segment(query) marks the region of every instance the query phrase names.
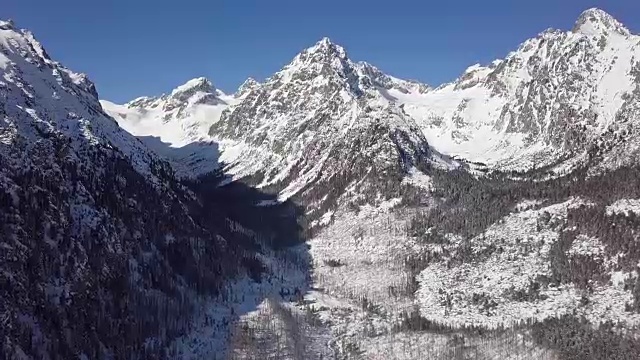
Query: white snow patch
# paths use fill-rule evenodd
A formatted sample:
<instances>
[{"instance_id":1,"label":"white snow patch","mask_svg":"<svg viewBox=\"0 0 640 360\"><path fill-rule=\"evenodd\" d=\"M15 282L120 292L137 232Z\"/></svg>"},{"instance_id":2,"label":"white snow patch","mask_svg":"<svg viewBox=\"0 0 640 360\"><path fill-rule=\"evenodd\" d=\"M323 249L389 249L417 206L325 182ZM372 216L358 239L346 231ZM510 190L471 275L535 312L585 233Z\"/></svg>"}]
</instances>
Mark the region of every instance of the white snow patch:
<instances>
[{"instance_id":1,"label":"white snow patch","mask_svg":"<svg viewBox=\"0 0 640 360\"><path fill-rule=\"evenodd\" d=\"M632 213L637 214L635 215L640 215L640 199L621 199L606 207L606 215L622 214L628 217Z\"/></svg>"},{"instance_id":2,"label":"white snow patch","mask_svg":"<svg viewBox=\"0 0 640 360\"><path fill-rule=\"evenodd\" d=\"M542 201L538 200L523 200L515 206L515 210L518 212L528 210L533 208L542 204Z\"/></svg>"},{"instance_id":3,"label":"white snow patch","mask_svg":"<svg viewBox=\"0 0 640 360\"><path fill-rule=\"evenodd\" d=\"M403 180L403 183L407 183L423 189L429 191L433 191L433 182L430 176L425 174L413 166Z\"/></svg>"},{"instance_id":4,"label":"white snow patch","mask_svg":"<svg viewBox=\"0 0 640 360\"><path fill-rule=\"evenodd\" d=\"M574 240L571 247L568 252L568 255L573 256L578 255L589 256L595 259L601 258L601 257L605 250L604 244L597 238L580 234Z\"/></svg>"}]
</instances>

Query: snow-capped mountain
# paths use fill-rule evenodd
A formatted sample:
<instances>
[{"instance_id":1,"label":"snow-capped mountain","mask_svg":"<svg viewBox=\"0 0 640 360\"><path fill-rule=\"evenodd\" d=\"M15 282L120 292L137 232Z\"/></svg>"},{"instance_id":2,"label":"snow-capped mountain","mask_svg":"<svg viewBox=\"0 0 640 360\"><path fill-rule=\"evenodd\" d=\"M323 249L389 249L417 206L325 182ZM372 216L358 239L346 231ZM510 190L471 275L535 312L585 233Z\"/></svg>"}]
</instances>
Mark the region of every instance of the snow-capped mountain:
<instances>
[{"instance_id":1,"label":"snow-capped mountain","mask_svg":"<svg viewBox=\"0 0 640 360\"><path fill-rule=\"evenodd\" d=\"M599 9L591 9L582 13L571 31L548 30L524 42L504 59L495 61L488 66L475 65L470 67L455 81L422 95L392 93L417 122L430 143L436 148L445 153L505 168L522 169L553 164L559 160L571 160L566 165L573 167L606 150L619 140L628 141L612 154L603 156L598 162L609 168L635 162L640 144L637 130L640 57L640 37L631 33L610 15Z\"/></svg>"},{"instance_id":2,"label":"snow-capped mountain","mask_svg":"<svg viewBox=\"0 0 640 360\"><path fill-rule=\"evenodd\" d=\"M209 134L223 144L231 143L222 149L221 160L228 165L226 170L238 177L251 177L260 189L269 187L279 192L282 199L297 196L305 199L305 204L335 200L348 188L361 188L356 193L372 192L372 199L378 196L391 195L392 191L412 169L427 171L430 166L457 166L432 150L412 119L387 94L391 89L405 93L427 91L424 86L385 75L369 64L351 62L344 48L324 38L312 47L301 52L285 67L263 83L250 90L240 101L223 112L221 118L211 126Z\"/></svg>"},{"instance_id":3,"label":"snow-capped mountain","mask_svg":"<svg viewBox=\"0 0 640 360\"><path fill-rule=\"evenodd\" d=\"M3 74L0 90L3 106L2 110L3 132L0 136L4 151L14 150L9 144L29 144L46 134L57 134L70 140L65 146L71 154L82 151L89 144L107 149L116 149L131 159L132 164L141 174L150 175L154 155L136 139L122 129L108 116L102 110L95 87L84 74L75 73L52 60L30 32L17 30L11 22L1 22L0 27L2 52L0 56L0 64ZM22 160L8 158L19 163Z\"/></svg>"},{"instance_id":4,"label":"snow-capped mountain","mask_svg":"<svg viewBox=\"0 0 640 360\"><path fill-rule=\"evenodd\" d=\"M329 188L328 182L342 184L332 197L340 196L346 187L364 183L363 179L382 182L401 181L405 175L425 170L432 165L454 167L458 165L432 150L414 122L388 94L391 90L404 94L423 94L430 90L425 85L388 76L370 64L352 62L342 47L325 38L295 57L291 63L261 84L250 77L233 96L227 96L209 86L203 86L204 79L196 79L159 98L139 98L121 107L103 100L102 105L123 127L139 137L156 136L175 147L197 144L202 162L214 166L218 160L226 165L226 170L237 178L249 177L261 188L269 188L281 193L283 200L295 195L308 196L320 187ZM220 157L201 155L203 150L209 149L219 145ZM321 191L308 199L309 203L320 200L328 194ZM184 161L158 149L180 166L185 166ZM200 168L190 168L190 174L198 176L204 172ZM202 97L215 103L201 103ZM170 149L174 154L181 149Z\"/></svg>"},{"instance_id":5,"label":"snow-capped mountain","mask_svg":"<svg viewBox=\"0 0 640 360\"><path fill-rule=\"evenodd\" d=\"M177 181L170 166L102 111L95 87L85 75L73 72L50 58L30 32L16 28L12 22L0 21L0 250L0 359L92 358L169 358L166 347L189 328L197 309L205 299L225 292L229 281L246 275L259 276L262 270L252 234L210 201L205 212L201 198ZM195 81L171 94L171 99L197 98L203 103L216 105L218 100L203 94L212 89L207 81ZM244 247L253 244L250 252Z\"/></svg>"},{"instance_id":6,"label":"snow-capped mountain","mask_svg":"<svg viewBox=\"0 0 640 360\"><path fill-rule=\"evenodd\" d=\"M190 176L194 174L205 174L218 168L218 145L213 143L207 133L210 126L219 119L222 111L235 102L234 96L227 95L214 87L210 80L201 77L190 80L174 89L170 94L165 94L158 97L141 97L133 100L123 105L118 105L105 100L101 100L102 106L106 112L114 118L123 129L137 136L148 146L171 162L179 176ZM248 89L253 86L250 82L246 85Z\"/></svg>"},{"instance_id":7,"label":"snow-capped mountain","mask_svg":"<svg viewBox=\"0 0 640 360\"><path fill-rule=\"evenodd\" d=\"M553 164L555 170L564 172L590 163L596 172L634 163L639 150L638 117L639 36L633 34L610 15L599 9L591 9L582 13L571 31L547 30L523 43L506 57L487 66L472 65L456 80L433 89L426 85L389 76L366 62L352 63L343 48L325 39L296 57L294 61L261 85L250 77L233 96L225 96L215 89L204 89L215 104L201 107L199 98L178 97L165 106L168 96L157 99L140 98L125 106L136 111L135 115L127 115L132 120L118 122L137 135L155 135L179 145L207 138L204 129L214 124L210 135L222 145L222 161L232 164L231 171L241 175L264 172L263 186L284 177L285 168L297 160L284 158L298 155L313 136L308 132L327 122L317 120L325 115L333 126L348 132L352 108L368 111L396 111L406 124L417 125L423 138L435 149L443 153L501 169L524 170ZM238 156L247 152L261 153L251 161L238 161ZM103 101L103 106L117 119L120 111ZM147 129L132 126L136 122L149 124ZM283 148L287 142L297 142L290 148ZM139 116L152 120L138 121ZM248 134L255 129L260 134ZM222 114L229 105L234 105Z\"/></svg>"},{"instance_id":8,"label":"snow-capped mountain","mask_svg":"<svg viewBox=\"0 0 640 360\"><path fill-rule=\"evenodd\" d=\"M190 80L184 84L177 87L169 94L165 94L158 97L141 97L133 100L123 105L117 105L105 100L100 101L107 112L114 115L124 129L139 136L158 136L162 141L177 147L205 139L204 135L213 122L219 117L221 112L234 101L233 96L228 96L214 87L210 80L201 77Z\"/></svg>"}]
</instances>

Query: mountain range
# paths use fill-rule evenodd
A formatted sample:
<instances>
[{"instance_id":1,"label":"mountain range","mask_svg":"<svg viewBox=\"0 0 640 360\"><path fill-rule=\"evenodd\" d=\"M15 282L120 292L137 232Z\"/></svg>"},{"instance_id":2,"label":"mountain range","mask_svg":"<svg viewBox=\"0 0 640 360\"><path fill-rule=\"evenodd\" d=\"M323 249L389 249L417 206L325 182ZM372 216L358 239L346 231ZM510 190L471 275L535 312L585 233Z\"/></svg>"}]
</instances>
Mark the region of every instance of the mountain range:
<instances>
[{"instance_id":1,"label":"mountain range","mask_svg":"<svg viewBox=\"0 0 640 360\"><path fill-rule=\"evenodd\" d=\"M168 132L180 134L194 142L207 135L221 143L270 146L269 152L274 152L271 137L286 136L286 141L293 141L294 134L285 134L293 128L311 132L325 123L307 118L327 111L318 104L300 104L300 99L330 98L332 104L322 104L339 112L330 114L332 125L342 128L349 123L347 109L338 109L340 103L355 100L364 109L388 108L403 114L434 149L442 153L501 170L527 170L546 166L560 175L590 162L598 162L597 169L610 169L632 163L637 151L633 121L636 114L638 36L630 33L623 25L602 10L591 9L582 13L571 31L547 30L526 41L504 58L485 66L479 64L471 66L455 81L433 88L425 84L397 79L364 62L352 62L343 48L326 38L300 54L282 70L260 84L251 78L234 96L229 97L212 88L209 93L216 106L229 106L228 111L214 114L199 122L201 131L173 131L169 117L180 122L182 128L191 128L197 111L205 111L198 99L185 103L191 112L175 112L170 105L143 102L137 99L124 106L147 114L146 121L162 118ZM234 127L238 117L260 121L261 130L269 135L257 145L255 135L244 134L249 124ZM134 134L147 135L130 121L118 120L124 126L129 126ZM233 150L221 158L230 164L235 162ZM256 169L236 169L241 176L255 173ZM159 107L169 108L159 113L149 112ZM250 109L257 111L249 114L235 114ZM154 101L175 101L163 96ZM276 123L287 130L274 129ZM236 132L224 131L231 126ZM173 145L176 140L165 137ZM110 104L103 101L108 112ZM162 136L158 130L154 135Z\"/></svg>"},{"instance_id":2,"label":"mountain range","mask_svg":"<svg viewBox=\"0 0 640 360\"><path fill-rule=\"evenodd\" d=\"M7 295L0 299L2 354L9 358L252 358L268 356L297 359L335 358L630 359L640 356L637 338L640 321L640 200L640 37L600 9L583 11L570 31L547 29L492 64L470 66L455 81L436 87L387 75L372 64L352 60L345 49L327 38L302 51L280 71L260 82L249 77L234 94L224 94L207 78L195 78L161 96L137 98L121 106L100 98L93 82L53 61L29 31L18 29L11 21L0 22L0 247L0 286Z\"/></svg>"}]
</instances>

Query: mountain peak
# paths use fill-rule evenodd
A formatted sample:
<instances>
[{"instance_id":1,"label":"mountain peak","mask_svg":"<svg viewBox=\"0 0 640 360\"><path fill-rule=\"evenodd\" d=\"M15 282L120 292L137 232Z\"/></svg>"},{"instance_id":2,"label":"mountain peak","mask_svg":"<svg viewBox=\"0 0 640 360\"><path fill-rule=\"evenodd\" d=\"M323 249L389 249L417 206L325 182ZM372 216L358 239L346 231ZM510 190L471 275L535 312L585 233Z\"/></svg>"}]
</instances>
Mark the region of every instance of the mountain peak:
<instances>
[{"instance_id":1,"label":"mountain peak","mask_svg":"<svg viewBox=\"0 0 640 360\"><path fill-rule=\"evenodd\" d=\"M249 77L240 86L237 91L235 95L237 98L246 94L260 84L254 79L255 78Z\"/></svg>"},{"instance_id":2,"label":"mountain peak","mask_svg":"<svg viewBox=\"0 0 640 360\"><path fill-rule=\"evenodd\" d=\"M0 29L5 30L11 30L15 29L15 25L13 21L10 19L8 20L0 20Z\"/></svg>"},{"instance_id":3,"label":"mountain peak","mask_svg":"<svg viewBox=\"0 0 640 360\"><path fill-rule=\"evenodd\" d=\"M331 40L331 39L327 37L323 37L316 45L321 46L329 46L334 44Z\"/></svg>"},{"instance_id":4,"label":"mountain peak","mask_svg":"<svg viewBox=\"0 0 640 360\"><path fill-rule=\"evenodd\" d=\"M290 63L277 73L271 79L267 79L267 83L272 80L288 82L292 79L297 79L301 80L310 79L320 76L326 77L327 76L336 75L343 79L351 79L354 75L354 65L348 57L344 48L334 43L329 38L323 38L314 45L301 51Z\"/></svg>"},{"instance_id":5,"label":"mountain peak","mask_svg":"<svg viewBox=\"0 0 640 360\"><path fill-rule=\"evenodd\" d=\"M328 59L336 57L342 59L346 59L347 55L345 49L341 46L331 41L328 37L324 37L313 46L303 51L300 55L301 58L308 59L319 60L318 55L323 59Z\"/></svg>"},{"instance_id":6,"label":"mountain peak","mask_svg":"<svg viewBox=\"0 0 640 360\"><path fill-rule=\"evenodd\" d=\"M324 37L318 41L315 45L308 49L308 50L313 51L326 51L336 49L343 49L342 47L334 42L329 38L328 37Z\"/></svg>"},{"instance_id":7,"label":"mountain peak","mask_svg":"<svg viewBox=\"0 0 640 360\"><path fill-rule=\"evenodd\" d=\"M608 19L610 20L614 18L610 15L610 14L603 10L599 8L594 7L586 10L582 12L580 16L578 21L580 21L580 19L594 17L602 19Z\"/></svg>"},{"instance_id":8,"label":"mountain peak","mask_svg":"<svg viewBox=\"0 0 640 360\"><path fill-rule=\"evenodd\" d=\"M603 10L596 8L590 8L581 13L581 14L576 22L572 31L575 33L579 33L592 36L606 35L609 30L625 36L630 34L629 30L612 16Z\"/></svg>"},{"instance_id":9,"label":"mountain peak","mask_svg":"<svg viewBox=\"0 0 640 360\"><path fill-rule=\"evenodd\" d=\"M184 84L177 87L172 91L171 95L174 96L187 92L192 93L199 92L197 91L208 93L212 93L216 90L211 81L204 77L198 77L188 81Z\"/></svg>"}]
</instances>

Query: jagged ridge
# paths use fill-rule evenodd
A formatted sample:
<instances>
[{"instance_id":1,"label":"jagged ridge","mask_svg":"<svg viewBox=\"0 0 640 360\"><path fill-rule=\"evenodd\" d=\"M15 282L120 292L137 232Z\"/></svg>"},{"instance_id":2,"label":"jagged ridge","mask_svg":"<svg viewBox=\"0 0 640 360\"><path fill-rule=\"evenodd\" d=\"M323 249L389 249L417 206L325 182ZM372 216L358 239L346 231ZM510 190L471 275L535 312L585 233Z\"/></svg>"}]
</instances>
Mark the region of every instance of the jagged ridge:
<instances>
[{"instance_id":1,"label":"jagged ridge","mask_svg":"<svg viewBox=\"0 0 640 360\"><path fill-rule=\"evenodd\" d=\"M327 201L336 201L350 185L361 187L359 193L367 193L363 188L375 189L367 201L383 196L392 196L391 183L398 187L404 175L413 167L426 171L434 163L444 163L437 153L433 153L412 119L386 93L391 89L408 93L425 91L426 87L387 76L368 64L351 62L344 48L324 38L314 46L303 51L279 72L259 86L248 92L240 102L223 112L221 119L212 126L209 134L220 141L231 141L243 150L234 152L238 157L222 155L222 159L228 163L228 170L238 177L250 177L258 186L280 192L282 198L295 196L306 204L325 209Z\"/></svg>"}]
</instances>

